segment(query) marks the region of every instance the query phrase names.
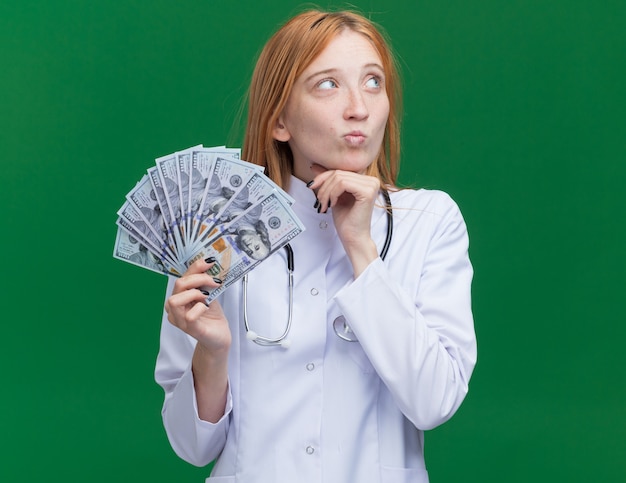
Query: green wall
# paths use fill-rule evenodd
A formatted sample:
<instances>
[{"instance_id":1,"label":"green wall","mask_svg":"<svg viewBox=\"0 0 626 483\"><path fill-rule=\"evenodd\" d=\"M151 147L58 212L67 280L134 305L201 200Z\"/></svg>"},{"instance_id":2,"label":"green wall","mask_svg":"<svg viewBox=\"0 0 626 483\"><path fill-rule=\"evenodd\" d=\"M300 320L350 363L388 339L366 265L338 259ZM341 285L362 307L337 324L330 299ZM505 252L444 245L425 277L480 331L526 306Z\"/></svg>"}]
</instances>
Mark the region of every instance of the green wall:
<instances>
[{"instance_id":1,"label":"green wall","mask_svg":"<svg viewBox=\"0 0 626 483\"><path fill-rule=\"evenodd\" d=\"M626 141L624 78L626 73L626 4L622 1L544 0L352 1L386 28L401 59L405 78L405 105L403 183L447 190L461 206L470 230L472 259L476 270L473 294L480 355L468 398L453 421L427 434L427 460L433 483L478 482L626 482L626 405L624 208ZM0 193L2 237L1 325L0 482L52 481L201 481L207 472L176 459L159 422L162 393L153 380L165 278L112 259L116 213L125 195L156 157L197 143L238 145L237 113L259 48L276 26L296 10L297 1L159 0L1 0L0 5Z\"/></svg>"}]
</instances>

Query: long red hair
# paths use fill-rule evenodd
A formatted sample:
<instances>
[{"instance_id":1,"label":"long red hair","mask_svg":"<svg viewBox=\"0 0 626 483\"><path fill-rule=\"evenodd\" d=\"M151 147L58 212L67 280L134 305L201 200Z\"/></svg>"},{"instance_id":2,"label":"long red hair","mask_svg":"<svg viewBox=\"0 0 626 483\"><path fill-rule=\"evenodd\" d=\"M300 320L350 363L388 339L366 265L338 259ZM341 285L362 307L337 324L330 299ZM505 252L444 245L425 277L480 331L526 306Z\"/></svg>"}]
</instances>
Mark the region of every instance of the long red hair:
<instances>
[{"instance_id":1,"label":"long red hair","mask_svg":"<svg viewBox=\"0 0 626 483\"><path fill-rule=\"evenodd\" d=\"M390 109L382 145L376 160L369 167L366 174L378 177L383 185L395 186L399 168L400 138L399 134L401 93L397 64L386 39L372 22L361 15L350 11L328 12L314 10L302 13L292 18L273 35L262 50L253 73L248 96L248 118L242 156L245 160L265 167L267 175L280 186L287 188L292 171L293 159L291 151L287 143L276 141L273 137L273 129L287 101L296 80L337 34L346 29L362 34L371 42L381 59L385 75L385 83Z\"/></svg>"}]
</instances>

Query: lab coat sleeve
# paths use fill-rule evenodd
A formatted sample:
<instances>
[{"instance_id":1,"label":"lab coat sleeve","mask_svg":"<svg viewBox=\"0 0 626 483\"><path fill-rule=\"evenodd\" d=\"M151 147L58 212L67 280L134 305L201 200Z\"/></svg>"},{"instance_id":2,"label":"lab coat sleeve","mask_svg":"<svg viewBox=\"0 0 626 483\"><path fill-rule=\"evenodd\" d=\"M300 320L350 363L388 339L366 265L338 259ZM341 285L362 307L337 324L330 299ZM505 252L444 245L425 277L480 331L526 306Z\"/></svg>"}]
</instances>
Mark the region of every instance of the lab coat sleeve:
<instances>
[{"instance_id":1,"label":"lab coat sleeve","mask_svg":"<svg viewBox=\"0 0 626 483\"><path fill-rule=\"evenodd\" d=\"M155 373L156 382L164 389L165 396L162 412L163 423L172 448L179 457L195 466L205 466L215 459L224 447L232 410L232 396L229 389L224 417L214 424L200 419L198 415L197 403L191 366L192 355L195 348L195 340L171 324L164 313L160 339L160 349L157 359ZM171 293L173 281L169 281L167 295Z\"/></svg>"},{"instance_id":2,"label":"lab coat sleeve","mask_svg":"<svg viewBox=\"0 0 626 483\"><path fill-rule=\"evenodd\" d=\"M396 260L388 268L381 259L377 259L353 282L337 294L336 300L375 369L391 393L401 411L420 430L429 430L448 420L459 407L468 391L468 383L476 361L476 343L470 297L473 270L468 255L468 237L465 224L457 205L442 192L438 198L437 215L433 217L427 231L424 224L415 229L404 230L402 238L391 243L397 243ZM423 254L414 255L415 237L431 236Z\"/></svg>"}]
</instances>

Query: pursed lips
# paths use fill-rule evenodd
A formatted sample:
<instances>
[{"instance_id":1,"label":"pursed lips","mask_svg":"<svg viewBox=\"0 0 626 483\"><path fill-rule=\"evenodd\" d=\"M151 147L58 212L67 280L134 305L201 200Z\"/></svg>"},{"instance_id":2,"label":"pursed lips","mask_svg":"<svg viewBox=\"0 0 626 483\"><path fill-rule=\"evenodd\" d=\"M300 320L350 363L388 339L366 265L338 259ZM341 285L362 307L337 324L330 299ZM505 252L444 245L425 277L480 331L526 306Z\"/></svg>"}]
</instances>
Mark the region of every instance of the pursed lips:
<instances>
[{"instance_id":1,"label":"pursed lips","mask_svg":"<svg viewBox=\"0 0 626 483\"><path fill-rule=\"evenodd\" d=\"M366 141L366 135L360 131L353 131L344 135L344 139L346 140L348 144L353 145L359 145Z\"/></svg>"}]
</instances>

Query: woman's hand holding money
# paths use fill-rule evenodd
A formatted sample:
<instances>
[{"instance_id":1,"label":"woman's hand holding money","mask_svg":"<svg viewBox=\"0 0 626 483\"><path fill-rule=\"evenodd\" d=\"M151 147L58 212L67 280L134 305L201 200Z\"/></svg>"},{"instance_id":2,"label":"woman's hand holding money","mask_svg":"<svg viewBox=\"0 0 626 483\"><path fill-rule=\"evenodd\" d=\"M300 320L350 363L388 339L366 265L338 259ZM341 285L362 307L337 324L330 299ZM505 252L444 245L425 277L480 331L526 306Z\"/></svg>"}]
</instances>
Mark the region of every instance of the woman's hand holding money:
<instances>
[{"instance_id":1,"label":"woman's hand holding money","mask_svg":"<svg viewBox=\"0 0 626 483\"><path fill-rule=\"evenodd\" d=\"M227 373L227 360L231 342L231 335L228 323L218 302L214 301L209 305L205 305L205 288L214 288L220 285L221 281L212 277L206 272L214 263L200 259L193 263L181 278L176 281L172 294L166 301L165 308L170 322L197 340L196 346L192 361L192 368L200 419L216 423L223 415L226 402L228 382Z\"/></svg>"}]
</instances>

